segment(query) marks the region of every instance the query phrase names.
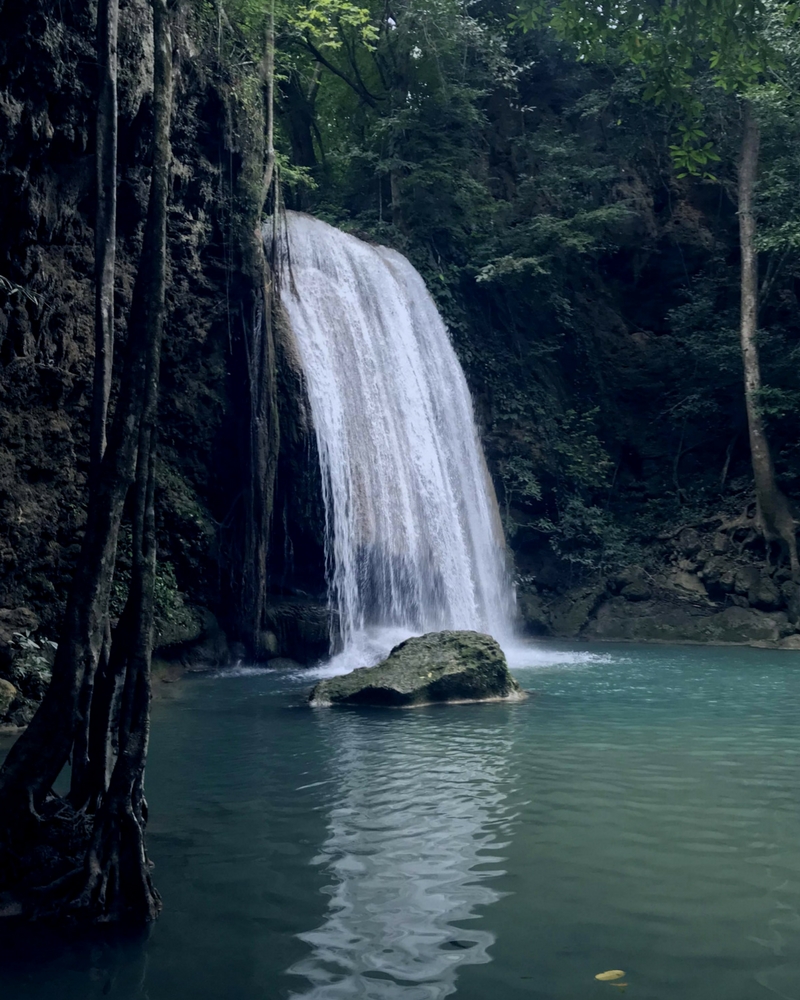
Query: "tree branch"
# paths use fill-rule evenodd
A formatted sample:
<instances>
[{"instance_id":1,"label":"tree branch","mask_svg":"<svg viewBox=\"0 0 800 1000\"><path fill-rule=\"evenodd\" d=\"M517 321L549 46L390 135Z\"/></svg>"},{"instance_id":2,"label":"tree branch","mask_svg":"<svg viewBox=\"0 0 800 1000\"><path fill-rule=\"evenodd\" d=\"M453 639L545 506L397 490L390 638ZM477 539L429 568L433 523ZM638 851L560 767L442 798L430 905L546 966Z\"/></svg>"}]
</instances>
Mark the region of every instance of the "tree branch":
<instances>
[{"instance_id":1,"label":"tree branch","mask_svg":"<svg viewBox=\"0 0 800 1000\"><path fill-rule=\"evenodd\" d=\"M372 96L367 90L359 86L358 82L351 79L342 71L326 59L324 55L313 44L308 37L304 37L302 42L317 61L344 82L367 104L374 109L377 109L377 99Z\"/></svg>"}]
</instances>

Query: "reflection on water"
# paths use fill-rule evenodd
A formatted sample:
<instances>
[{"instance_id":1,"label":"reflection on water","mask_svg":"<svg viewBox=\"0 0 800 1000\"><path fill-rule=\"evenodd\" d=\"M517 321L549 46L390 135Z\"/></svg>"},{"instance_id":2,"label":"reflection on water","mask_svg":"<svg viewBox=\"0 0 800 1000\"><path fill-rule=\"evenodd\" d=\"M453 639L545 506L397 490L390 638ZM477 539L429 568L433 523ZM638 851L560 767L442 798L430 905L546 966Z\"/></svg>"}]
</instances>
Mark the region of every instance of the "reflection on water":
<instances>
[{"instance_id":1,"label":"reflection on water","mask_svg":"<svg viewBox=\"0 0 800 1000\"><path fill-rule=\"evenodd\" d=\"M433 711L443 725L439 730L426 719L406 715L365 725L363 714L321 718L338 788L331 806L328 835L315 861L330 877L328 911L320 927L299 935L312 952L288 970L307 978L312 988L293 995L323 1000L366 998L373 1000L439 1000L455 992L456 973L460 966L487 963L494 933L471 926L480 909L501 898L490 882L501 874L511 815L506 805L509 741L502 731L481 729L479 717L471 717L475 727L456 725L441 712Z\"/></svg>"}]
</instances>

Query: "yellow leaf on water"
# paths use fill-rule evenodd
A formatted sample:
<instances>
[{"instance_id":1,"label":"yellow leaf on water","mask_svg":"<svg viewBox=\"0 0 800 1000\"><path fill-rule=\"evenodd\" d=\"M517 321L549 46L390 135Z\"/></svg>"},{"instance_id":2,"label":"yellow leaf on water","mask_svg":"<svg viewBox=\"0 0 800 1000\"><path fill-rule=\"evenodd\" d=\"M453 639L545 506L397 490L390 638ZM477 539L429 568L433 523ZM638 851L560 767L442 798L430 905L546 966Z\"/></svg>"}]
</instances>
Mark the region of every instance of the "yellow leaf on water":
<instances>
[{"instance_id":1,"label":"yellow leaf on water","mask_svg":"<svg viewBox=\"0 0 800 1000\"><path fill-rule=\"evenodd\" d=\"M613 982L608 984L614 987L620 988L622 989L626 988L629 984L626 982L618 983L620 982Z\"/></svg>"},{"instance_id":2,"label":"yellow leaf on water","mask_svg":"<svg viewBox=\"0 0 800 1000\"><path fill-rule=\"evenodd\" d=\"M623 970L610 970L605 972L600 973L595 976L596 979L602 981L609 981L622 978L625 974Z\"/></svg>"}]
</instances>

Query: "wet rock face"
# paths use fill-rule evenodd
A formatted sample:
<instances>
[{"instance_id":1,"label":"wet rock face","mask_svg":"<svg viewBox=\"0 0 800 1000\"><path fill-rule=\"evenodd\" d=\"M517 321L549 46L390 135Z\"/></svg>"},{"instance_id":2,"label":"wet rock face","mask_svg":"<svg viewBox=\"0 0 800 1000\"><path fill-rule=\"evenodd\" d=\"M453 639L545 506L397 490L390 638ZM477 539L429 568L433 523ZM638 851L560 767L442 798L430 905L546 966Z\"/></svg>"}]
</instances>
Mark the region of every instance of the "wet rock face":
<instances>
[{"instance_id":1,"label":"wet rock face","mask_svg":"<svg viewBox=\"0 0 800 1000\"><path fill-rule=\"evenodd\" d=\"M606 591L605 585L599 585L581 588L569 592L553 603L551 610L551 626L552 634L562 637L569 637L579 633L604 599Z\"/></svg>"},{"instance_id":2,"label":"wet rock face","mask_svg":"<svg viewBox=\"0 0 800 1000\"><path fill-rule=\"evenodd\" d=\"M628 600L636 602L649 599L652 595L652 588L647 581L643 579L639 579L624 586L621 591L622 596Z\"/></svg>"},{"instance_id":3,"label":"wet rock face","mask_svg":"<svg viewBox=\"0 0 800 1000\"><path fill-rule=\"evenodd\" d=\"M542 585L538 578L523 580L517 602L521 629L530 635L613 640L773 645L782 648L795 648L787 639L800 631L800 582L792 580L786 554L768 550L751 516L728 521L719 515L696 526L658 536L644 553L644 563L625 566L605 578L597 574L591 583L551 588Z\"/></svg>"},{"instance_id":4,"label":"wet rock face","mask_svg":"<svg viewBox=\"0 0 800 1000\"><path fill-rule=\"evenodd\" d=\"M777 643L794 630L784 612L765 613L754 608L733 606L720 610L677 601L670 604L663 600L642 602L633 606L620 597L614 597L605 603L583 633L587 638L608 640L615 639L645 642L688 642L722 644Z\"/></svg>"},{"instance_id":5,"label":"wet rock face","mask_svg":"<svg viewBox=\"0 0 800 1000\"><path fill-rule=\"evenodd\" d=\"M259 651L261 658L286 657L304 664L311 664L326 656L330 650L331 634L338 631L336 614L325 603L308 599L290 599L274 603L266 609L265 618L269 631L264 632L263 649Z\"/></svg>"},{"instance_id":6,"label":"wet rock face","mask_svg":"<svg viewBox=\"0 0 800 1000\"><path fill-rule=\"evenodd\" d=\"M313 705L330 705L335 704L401 707L448 702L514 700L522 697L521 689L509 672L504 655L496 641L487 635L469 631L444 631L411 638L395 647L384 661L375 667L358 669L349 674L322 681L311 692L310 700Z\"/></svg>"},{"instance_id":7,"label":"wet rock face","mask_svg":"<svg viewBox=\"0 0 800 1000\"><path fill-rule=\"evenodd\" d=\"M25 291L0 291L0 604L6 608L31 607L46 634L57 638L84 528L93 348L95 37L96 4L69 0L5 4L0 0L0 275ZM231 206L221 175L225 106L215 80L188 52L189 30L183 27L176 38L176 97L172 136L176 167L169 223L170 292L163 354L158 502L159 562L174 567L176 586L190 602L222 609L220 558L233 543L216 530L240 493L238 435L240 388L229 367L230 337L224 303L228 279L222 242ZM119 171L116 279L117 336L123 345L148 197L153 47L149 0L124 0L119 13ZM179 638L163 636L157 642L174 645Z\"/></svg>"}]
</instances>

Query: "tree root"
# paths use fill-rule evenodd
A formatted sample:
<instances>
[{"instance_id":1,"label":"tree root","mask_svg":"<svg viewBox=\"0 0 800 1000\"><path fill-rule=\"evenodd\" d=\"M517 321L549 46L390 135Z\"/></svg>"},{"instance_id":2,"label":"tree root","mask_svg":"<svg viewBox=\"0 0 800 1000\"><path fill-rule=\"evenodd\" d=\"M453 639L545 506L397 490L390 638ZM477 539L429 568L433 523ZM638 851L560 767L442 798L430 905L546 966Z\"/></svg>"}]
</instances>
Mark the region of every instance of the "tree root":
<instances>
[{"instance_id":1,"label":"tree root","mask_svg":"<svg viewBox=\"0 0 800 1000\"><path fill-rule=\"evenodd\" d=\"M124 807L104 810L98 821L82 874L82 886L67 906L72 917L96 923L123 923L140 925L155 920L162 908L161 899L153 884L150 874L152 867L146 853L143 823L128 803Z\"/></svg>"},{"instance_id":2,"label":"tree root","mask_svg":"<svg viewBox=\"0 0 800 1000\"><path fill-rule=\"evenodd\" d=\"M144 815L138 816L130 801L112 806L110 802L95 818L72 807L68 800L54 797L45 803L35 836L25 846L2 844L3 876L0 894L0 917L78 924L122 924L139 926L153 921L161 911L161 899L152 882L151 865L145 850Z\"/></svg>"}]
</instances>

